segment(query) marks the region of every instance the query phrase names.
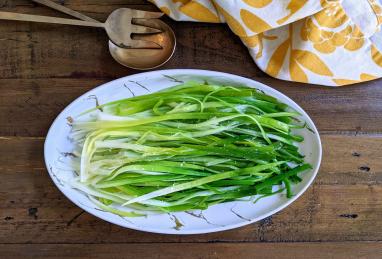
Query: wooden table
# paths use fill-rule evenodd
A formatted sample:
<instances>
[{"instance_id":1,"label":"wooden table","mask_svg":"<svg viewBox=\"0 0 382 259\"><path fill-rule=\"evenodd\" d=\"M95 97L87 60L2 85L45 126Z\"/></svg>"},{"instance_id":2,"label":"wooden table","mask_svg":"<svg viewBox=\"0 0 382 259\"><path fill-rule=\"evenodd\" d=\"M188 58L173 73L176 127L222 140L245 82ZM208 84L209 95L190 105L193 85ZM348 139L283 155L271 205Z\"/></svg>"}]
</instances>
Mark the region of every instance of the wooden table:
<instances>
[{"instance_id":1,"label":"wooden table","mask_svg":"<svg viewBox=\"0 0 382 259\"><path fill-rule=\"evenodd\" d=\"M299 199L285 210L255 224L233 230L213 234L184 236L151 234L122 228L108 223L86 213L66 199L53 184L48 175L43 160L43 148L44 138L52 121L66 105L83 93L105 82L138 72L124 68L113 61L108 52L105 33L97 29L88 29L64 26L9 22L0 21L0 254L0 258L16 257L23 258L59 257L158 258L299 258L382 258L382 81L378 80L363 84L335 89L280 81L269 77L258 69L239 40L223 25L173 22L165 19L175 30L179 44L175 56L164 68L195 68L222 71L240 75L257 80L273 87L297 101L313 118L321 133L324 152L322 166L313 186ZM112 9L125 6L150 10L156 9L144 0L60 0L69 7L86 13L98 19L104 19ZM48 9L37 6L26 0L0 0L1 10L50 15L58 14Z\"/></svg>"}]
</instances>

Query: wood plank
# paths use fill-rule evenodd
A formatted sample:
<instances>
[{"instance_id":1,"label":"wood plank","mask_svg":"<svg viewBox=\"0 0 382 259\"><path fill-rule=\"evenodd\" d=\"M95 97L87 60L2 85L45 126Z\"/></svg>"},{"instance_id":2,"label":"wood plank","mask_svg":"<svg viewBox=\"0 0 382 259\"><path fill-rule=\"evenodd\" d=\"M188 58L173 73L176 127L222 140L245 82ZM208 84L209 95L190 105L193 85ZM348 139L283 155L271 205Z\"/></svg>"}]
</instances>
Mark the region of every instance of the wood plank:
<instances>
[{"instance_id":1,"label":"wood plank","mask_svg":"<svg viewBox=\"0 0 382 259\"><path fill-rule=\"evenodd\" d=\"M168 236L145 233L126 229L104 222L84 212L72 204L55 188L47 174L43 160L43 137L55 116L71 101L88 90L107 81L137 72L120 66L111 59L106 46L107 38L104 32L94 29L1 21L0 29L0 122L0 169L0 258L108 257L197 258L245 258L257 256L261 258L380 258L382 250L382 237L382 161L380 157L382 149L382 101L381 80L338 89L311 86L281 81L271 78L258 69L237 37L224 25L217 25L175 22L164 18L175 30L178 38L178 49L173 59L162 68L198 68L222 71L249 77L272 86L296 100L313 118L323 135L324 157L320 173L314 184L299 200L283 211L258 223L235 230L205 235L181 236ZM154 6L143 0L73 0L57 1L103 21L114 8L129 7L147 10L157 10ZM63 16L51 10L34 4L27 0L0 1L0 10L38 14ZM259 243L258 242L279 242L283 243Z\"/></svg>"},{"instance_id":2,"label":"wood plank","mask_svg":"<svg viewBox=\"0 0 382 259\"><path fill-rule=\"evenodd\" d=\"M106 33L96 28L81 28L70 26L53 25L26 23L16 23L12 21L1 21L0 26L1 39L0 68L0 78L27 78L32 79L45 78L115 78L138 72L125 68L114 61L108 51ZM239 74L243 70L248 75L264 74L256 66L250 57L247 50L235 35L224 25L213 25L198 23L189 23L175 22L165 17L165 20L175 30L177 38L177 49L173 57L163 68L183 68L196 67L201 69L222 70Z\"/></svg>"},{"instance_id":3,"label":"wood plank","mask_svg":"<svg viewBox=\"0 0 382 259\"><path fill-rule=\"evenodd\" d=\"M88 74L81 78L61 78L39 79L0 79L0 122L0 136L45 136L49 127L53 120L66 105L82 94L96 86L108 81L114 78L87 78ZM265 82L284 93L293 99L305 109L315 122L320 131L329 132L376 133L382 133L382 101L382 88L378 85L381 80L365 85L334 89L321 87L310 88L306 86L292 87L292 83L286 83L272 79L266 79Z\"/></svg>"},{"instance_id":4,"label":"wood plank","mask_svg":"<svg viewBox=\"0 0 382 259\"><path fill-rule=\"evenodd\" d=\"M110 80L138 72L122 67L111 58L106 45L107 39L105 33L97 29L88 29L66 26L54 26L41 24L19 23L3 21L0 24L0 40L1 44L0 59L0 91L2 92L0 106L0 120L7 122L0 125L0 136L44 136L52 120L69 102L93 87ZM316 87L290 82L286 82L271 78L258 69L250 57L247 50L235 35L224 25L215 25L199 23L187 23L175 22L165 19L176 31L179 45L175 57L162 68L196 68L222 71L249 77L269 85L283 92L298 102L313 118L321 131L342 132L382 132L382 120L378 119L382 116L382 90L380 80L343 88ZM81 10L91 10L97 12L97 18L104 18L111 9L122 6L142 5L146 8L154 8L144 1L136 0L127 1L115 0L106 2L98 1L73 0L65 2L71 7ZM12 11L21 11L30 13L53 14L50 10L36 6L25 0L4 1L0 6Z\"/></svg>"},{"instance_id":5,"label":"wood plank","mask_svg":"<svg viewBox=\"0 0 382 259\"><path fill-rule=\"evenodd\" d=\"M143 0L107 0L109 1L95 0L90 1L84 0L51 0L53 1L69 7L73 9L73 6L90 6L97 7L118 6L145 5L153 5L148 2L149 1ZM10 8L17 8L26 7L33 8L37 6L39 6L38 5L28 0L15 0L9 1L5 0L1 0L0 3L1 3L1 7L5 9Z\"/></svg>"},{"instance_id":6,"label":"wood plank","mask_svg":"<svg viewBox=\"0 0 382 259\"><path fill-rule=\"evenodd\" d=\"M72 101L74 96L79 96L92 88L92 84L96 85L101 84L106 81L97 79L91 80L66 79L54 80L45 79L35 80L0 80L0 90L2 93L0 96L0 119L3 123L0 124L0 136L45 136L50 125L63 108Z\"/></svg>"},{"instance_id":7,"label":"wood plank","mask_svg":"<svg viewBox=\"0 0 382 259\"><path fill-rule=\"evenodd\" d=\"M382 161L380 157L382 146L382 136L351 136L323 135L324 155L321 170L313 186L297 201L288 208L266 220L235 230L205 235L179 236L166 236L146 233L125 229L102 221L82 211L69 202L54 186L46 172L42 156L44 138L0 138L0 176L2 184L0 191L0 243L71 243L80 242L85 243L156 242L197 242L218 241L231 242L268 241L272 242L283 241L382 241L382 226L380 220L382 216Z\"/></svg>"},{"instance_id":8,"label":"wood plank","mask_svg":"<svg viewBox=\"0 0 382 259\"><path fill-rule=\"evenodd\" d=\"M323 148L323 160L320 170L331 175L325 175L325 179L322 179L322 184L342 184L353 185L358 184L373 185L382 183L382 162L380 154L382 153L382 135L369 136L365 135L352 136L344 135L329 135L325 134L321 136ZM43 158L43 146L45 138L25 137L0 137L0 166L1 172L8 172L13 174L23 172L28 172L28 170L45 170L45 164ZM320 174L316 181L321 181ZM340 174L347 175L343 178Z\"/></svg>"},{"instance_id":9,"label":"wood plank","mask_svg":"<svg viewBox=\"0 0 382 259\"><path fill-rule=\"evenodd\" d=\"M107 34L100 28L87 28L83 27L7 21L0 21L0 40L1 44L0 61L0 78L27 78L80 76L99 77L110 77L108 71L104 71L107 66L117 73L125 73L132 70L126 69L119 65L111 58L107 46ZM154 5L142 0L115 1L100 1L68 1L67 6L90 15L97 19L104 20L114 9L122 7L129 7L147 10L158 10ZM46 7L42 7L26 0L18 0L16 1L0 1L1 10L8 11L34 14L64 16ZM89 68L81 71L80 67ZM98 67L93 70L93 66Z\"/></svg>"},{"instance_id":10,"label":"wood plank","mask_svg":"<svg viewBox=\"0 0 382 259\"><path fill-rule=\"evenodd\" d=\"M280 258L278 259L289 258L302 259L309 258L313 259L324 258L349 259L367 258L371 259L376 258L380 258L382 251L382 243L378 242L338 242L334 243L258 243L208 244L194 244L190 243L184 244L173 243L163 244L95 244L91 245L75 244L44 244L38 245L28 244L6 245L0 245L0 252L3 258L72 258L162 258L209 258L211 259L218 258L222 259L227 258Z\"/></svg>"}]
</instances>

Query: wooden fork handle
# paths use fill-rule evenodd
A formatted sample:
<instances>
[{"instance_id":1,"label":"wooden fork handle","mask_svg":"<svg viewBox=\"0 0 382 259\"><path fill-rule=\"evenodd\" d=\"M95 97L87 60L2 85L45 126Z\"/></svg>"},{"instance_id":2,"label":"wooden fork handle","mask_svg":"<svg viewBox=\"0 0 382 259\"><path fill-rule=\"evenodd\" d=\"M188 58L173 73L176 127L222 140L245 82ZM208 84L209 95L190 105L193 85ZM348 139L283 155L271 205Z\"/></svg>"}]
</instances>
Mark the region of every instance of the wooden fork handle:
<instances>
[{"instance_id":1,"label":"wooden fork handle","mask_svg":"<svg viewBox=\"0 0 382 259\"><path fill-rule=\"evenodd\" d=\"M4 20L25 21L31 22L48 23L55 24L74 25L78 26L95 27L100 27L104 29L105 25L104 23L96 22L85 21L70 19L68 19L53 17L34 15L16 13L8 12L0 12L0 20Z\"/></svg>"},{"instance_id":2,"label":"wooden fork handle","mask_svg":"<svg viewBox=\"0 0 382 259\"><path fill-rule=\"evenodd\" d=\"M34 2L44 5L53 9L69 15L84 21L95 22L100 22L79 12L73 10L62 5L61 5L49 0L31 0Z\"/></svg>"}]
</instances>

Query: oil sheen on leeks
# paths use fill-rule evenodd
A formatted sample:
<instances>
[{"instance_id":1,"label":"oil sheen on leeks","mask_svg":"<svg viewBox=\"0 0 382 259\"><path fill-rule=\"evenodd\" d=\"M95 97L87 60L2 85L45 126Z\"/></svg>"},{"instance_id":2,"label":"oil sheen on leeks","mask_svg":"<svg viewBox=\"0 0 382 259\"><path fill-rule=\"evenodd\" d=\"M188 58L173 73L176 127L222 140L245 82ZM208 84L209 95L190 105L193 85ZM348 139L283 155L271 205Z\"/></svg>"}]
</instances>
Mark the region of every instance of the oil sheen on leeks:
<instances>
[{"instance_id":1,"label":"oil sheen on leeks","mask_svg":"<svg viewBox=\"0 0 382 259\"><path fill-rule=\"evenodd\" d=\"M305 161L295 144L304 140L301 136L293 135L291 130L295 128L303 128L304 123L297 120L298 114L276 99L253 88L203 84L195 82L190 82L154 93L106 103L83 113L73 119L71 137L77 146L73 153L77 156L72 161L77 175L70 185L86 194L99 209L123 216L131 217L144 215L150 212L157 213L205 209L212 205L230 201L256 199L284 191L288 197L292 196L291 186L301 180L298 174L312 168Z\"/></svg>"}]
</instances>

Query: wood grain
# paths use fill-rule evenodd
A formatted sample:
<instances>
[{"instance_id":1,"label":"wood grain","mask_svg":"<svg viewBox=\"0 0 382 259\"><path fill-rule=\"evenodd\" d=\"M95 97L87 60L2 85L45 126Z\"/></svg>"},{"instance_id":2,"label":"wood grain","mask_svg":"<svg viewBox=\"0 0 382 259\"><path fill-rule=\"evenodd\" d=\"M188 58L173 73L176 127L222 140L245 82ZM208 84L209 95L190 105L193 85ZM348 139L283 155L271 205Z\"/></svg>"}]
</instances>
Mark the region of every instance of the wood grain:
<instances>
[{"instance_id":1,"label":"wood grain","mask_svg":"<svg viewBox=\"0 0 382 259\"><path fill-rule=\"evenodd\" d=\"M110 80L102 78L80 78L50 79L0 79L0 121L5 122L0 124L0 136L45 136L50 125L61 110L73 100L94 87ZM369 133L382 133L382 101L382 88L377 85L378 81L369 85L344 88L338 89L331 89L320 87L311 88L286 86L285 83L272 79L270 85L292 98L305 109L312 118L321 132L356 134Z\"/></svg>"},{"instance_id":2,"label":"wood grain","mask_svg":"<svg viewBox=\"0 0 382 259\"><path fill-rule=\"evenodd\" d=\"M0 136L45 136L50 123L67 104L85 92L105 82L137 72L120 66L111 57L106 46L107 37L102 31L68 27L58 27L36 24L17 24L2 22L0 26L0 39L2 51L0 53L0 92L1 90L0 120L8 122L0 124ZM341 132L382 133L382 120L378 119L382 116L382 90L379 80L354 86L333 89L329 87L309 86L291 82L286 82L268 77L258 69L239 40L223 25L210 25L195 23L170 23L177 33L178 47L174 58L162 68L195 68L215 70L236 74L251 78L271 86L291 97L308 112L316 123L320 131Z\"/></svg>"},{"instance_id":3,"label":"wood grain","mask_svg":"<svg viewBox=\"0 0 382 259\"><path fill-rule=\"evenodd\" d=\"M0 88L1 94L0 121L13 120L0 125L0 135L44 136L50 123L60 110L79 95L96 86L110 80L137 72L123 67L116 63L107 51L107 35L102 30L39 24L5 22L0 23L0 39L2 51L0 53ZM379 80L354 86L332 89L328 87L314 87L270 78L258 69L239 40L223 25L215 25L196 23L183 23L167 20L177 33L178 47L174 58L162 68L196 68L222 71L248 77L269 85L283 92L295 100L311 115L321 131L342 132L382 132L382 120L378 119L382 116L382 91ZM133 5L139 4L151 8L145 1L110 1L107 5L101 1L77 1L66 1L69 7L81 10L88 8L93 11L102 10L96 18L109 13L105 5L113 9L125 3ZM12 11L22 11L26 9L31 13L47 14L51 10L37 6L27 1L5 1L3 7Z\"/></svg>"},{"instance_id":4,"label":"wood grain","mask_svg":"<svg viewBox=\"0 0 382 259\"><path fill-rule=\"evenodd\" d=\"M159 235L125 229L100 220L76 207L58 191L48 176L43 159L43 145L48 128L60 111L76 98L91 89L108 81L138 72L120 66L111 57L106 46L107 36L102 30L76 27L0 21L0 182L0 258L52 258L57 257L80 258L135 258L261 258L379 258L382 253L382 93L381 80L340 88L331 88L280 81L270 77L257 68L240 40L224 25L181 22L175 22L165 17L166 22L175 30L178 42L178 48L173 58L162 69L193 68L221 71L248 77L271 86L292 98L310 114L321 132L324 152L322 165L318 177L306 193L288 208L260 222L234 230L204 235ZM122 7L128 7L146 10L158 9L144 0L55 0L59 3L103 21L112 10ZM62 17L66 16L26 0L0 0L0 10Z\"/></svg>"},{"instance_id":5,"label":"wood grain","mask_svg":"<svg viewBox=\"0 0 382 259\"><path fill-rule=\"evenodd\" d=\"M12 137L0 139L0 158L2 186L0 193L0 243L91 243L150 242L195 242L222 241L226 242L283 241L382 241L382 235L382 175L382 162L380 156L382 149L382 136L351 136L323 135L324 154L322 166L314 185L300 198L288 208L266 220L235 230L205 235L179 236L158 235L128 230L102 221L82 211L65 198L53 184L46 171L43 159L43 138L16 138ZM35 213L30 212L35 209Z\"/></svg>"},{"instance_id":6,"label":"wood grain","mask_svg":"<svg viewBox=\"0 0 382 259\"><path fill-rule=\"evenodd\" d=\"M380 258L382 251L382 243L378 242L353 242L347 243L340 242L336 243L281 243L277 244L257 243L253 244L243 243L221 244L196 244L192 243L180 244L175 243L163 244L97 244L93 245L73 244L64 244L60 245L52 244L35 245L29 244L5 245L0 245L0 251L4 259L11 258L87 258L154 258L158 259L163 258L173 259L182 258L186 259L197 258L221 259L228 258L256 258L271 259L275 258L284 259L290 258L301 259L309 258L313 259L322 258L349 259L358 259L362 258L375 259Z\"/></svg>"}]
</instances>

